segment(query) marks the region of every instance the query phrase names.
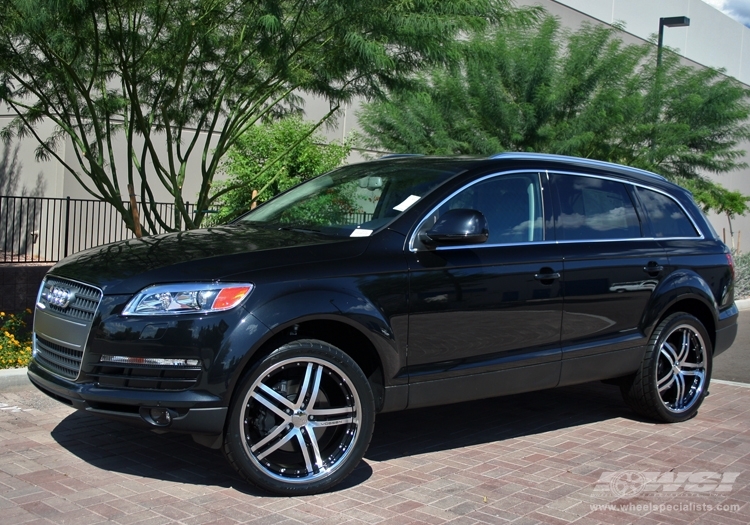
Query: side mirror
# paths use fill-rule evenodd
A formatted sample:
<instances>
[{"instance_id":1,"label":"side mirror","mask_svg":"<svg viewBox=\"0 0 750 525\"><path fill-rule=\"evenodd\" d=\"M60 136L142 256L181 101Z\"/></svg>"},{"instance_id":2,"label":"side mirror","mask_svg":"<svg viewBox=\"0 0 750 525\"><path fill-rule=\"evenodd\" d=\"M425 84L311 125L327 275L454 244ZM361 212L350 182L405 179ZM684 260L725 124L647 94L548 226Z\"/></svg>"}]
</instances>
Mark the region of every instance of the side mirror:
<instances>
[{"instance_id":1,"label":"side mirror","mask_svg":"<svg viewBox=\"0 0 750 525\"><path fill-rule=\"evenodd\" d=\"M471 209L453 209L442 214L434 226L427 231L420 234L420 239L425 246L468 244L478 244L486 242L489 236L488 225L486 218L481 212Z\"/></svg>"}]
</instances>

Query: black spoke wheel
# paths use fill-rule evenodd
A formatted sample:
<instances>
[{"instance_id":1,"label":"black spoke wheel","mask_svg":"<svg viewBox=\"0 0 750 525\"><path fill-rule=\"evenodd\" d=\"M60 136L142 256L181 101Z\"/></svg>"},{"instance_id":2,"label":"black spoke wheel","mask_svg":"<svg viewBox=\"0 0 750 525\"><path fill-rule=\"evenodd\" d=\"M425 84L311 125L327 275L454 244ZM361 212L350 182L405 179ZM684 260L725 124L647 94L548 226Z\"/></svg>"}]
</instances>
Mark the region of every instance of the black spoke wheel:
<instances>
[{"instance_id":1,"label":"black spoke wheel","mask_svg":"<svg viewBox=\"0 0 750 525\"><path fill-rule=\"evenodd\" d=\"M642 415L666 422L677 422L687 420L696 414L708 391L712 361L712 350L710 338L703 324L694 316L684 313L677 313L666 318L659 324L650 341L641 366L631 382L623 384L621 388L625 400L631 408Z\"/></svg>"},{"instance_id":2,"label":"black spoke wheel","mask_svg":"<svg viewBox=\"0 0 750 525\"><path fill-rule=\"evenodd\" d=\"M341 350L318 341L300 340L282 346L256 364L244 378L235 395L230 412L224 450L231 463L247 480L268 491L286 495L312 494L324 491L341 481L356 467L369 445L374 423L374 400L368 381L356 363Z\"/></svg>"}]
</instances>

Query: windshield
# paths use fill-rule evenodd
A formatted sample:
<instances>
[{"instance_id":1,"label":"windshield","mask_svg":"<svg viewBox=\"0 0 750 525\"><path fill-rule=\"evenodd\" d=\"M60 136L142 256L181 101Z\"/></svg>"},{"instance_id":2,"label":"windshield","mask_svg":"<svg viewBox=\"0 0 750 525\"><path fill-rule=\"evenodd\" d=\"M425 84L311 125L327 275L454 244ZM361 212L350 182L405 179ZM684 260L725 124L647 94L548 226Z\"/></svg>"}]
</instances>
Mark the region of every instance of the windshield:
<instances>
[{"instance_id":1,"label":"windshield","mask_svg":"<svg viewBox=\"0 0 750 525\"><path fill-rule=\"evenodd\" d=\"M346 166L313 179L284 193L238 219L238 222L252 223L274 228L316 232L332 235L359 237L368 236L404 212L443 182L461 170L456 164L447 170L444 164L437 167L389 162L371 162Z\"/></svg>"}]
</instances>

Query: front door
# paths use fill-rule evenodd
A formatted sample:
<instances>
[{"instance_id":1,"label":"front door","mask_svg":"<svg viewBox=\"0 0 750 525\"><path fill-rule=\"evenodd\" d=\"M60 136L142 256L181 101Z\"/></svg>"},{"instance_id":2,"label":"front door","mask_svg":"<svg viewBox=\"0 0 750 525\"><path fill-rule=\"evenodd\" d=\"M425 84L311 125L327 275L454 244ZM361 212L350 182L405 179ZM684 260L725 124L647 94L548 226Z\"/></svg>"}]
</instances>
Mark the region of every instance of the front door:
<instances>
[{"instance_id":1,"label":"front door","mask_svg":"<svg viewBox=\"0 0 750 525\"><path fill-rule=\"evenodd\" d=\"M437 397L442 402L464 400L556 386L559 378L561 313L562 309L561 283L562 261L557 246L547 233L542 185L544 174L523 172L502 174L484 178L458 192L433 211L420 228L427 229L448 209L465 208L480 210L487 218L490 237L484 244L429 249L417 242L409 254L410 284L409 311L408 364L410 386L409 407L432 404Z\"/></svg>"}]
</instances>

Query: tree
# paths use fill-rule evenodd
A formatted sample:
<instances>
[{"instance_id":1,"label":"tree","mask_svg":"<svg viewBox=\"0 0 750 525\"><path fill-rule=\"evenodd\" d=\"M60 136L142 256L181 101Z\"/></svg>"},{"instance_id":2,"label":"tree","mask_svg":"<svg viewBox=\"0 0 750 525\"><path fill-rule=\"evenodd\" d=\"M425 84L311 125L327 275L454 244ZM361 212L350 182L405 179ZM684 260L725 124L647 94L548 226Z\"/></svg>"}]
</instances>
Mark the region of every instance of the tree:
<instances>
[{"instance_id":1,"label":"tree","mask_svg":"<svg viewBox=\"0 0 750 525\"><path fill-rule=\"evenodd\" d=\"M563 32L558 21L550 16L533 28L511 28L501 31L475 33L465 41L460 64L433 68L418 77L418 90L392 92L385 98L366 105L359 115L367 145L396 152L443 154L489 154L505 150L565 154L621 163L660 173L676 182L691 184L703 208L741 215L748 210L746 197L724 189L704 177L705 172L722 173L745 167L738 144L750 138L750 92L736 81L713 69L700 69L681 65L675 53L665 53L661 68L657 70L654 45L625 45L617 36L618 28L584 25L578 32Z\"/></svg>"},{"instance_id":2,"label":"tree","mask_svg":"<svg viewBox=\"0 0 750 525\"><path fill-rule=\"evenodd\" d=\"M240 137L228 152L223 167L228 177L214 186L215 192L221 192L222 196L216 202L220 208L211 222L222 223L228 221L277 194L303 181L333 169L342 164L351 150L348 144L326 143L323 136L314 132L314 123L305 122L299 117L288 117L275 122L251 127ZM283 161L273 162L281 157Z\"/></svg>"},{"instance_id":3,"label":"tree","mask_svg":"<svg viewBox=\"0 0 750 525\"><path fill-rule=\"evenodd\" d=\"M196 228L219 193L211 194L211 185L227 151L256 123L300 110L302 92L327 98L332 108L323 121L354 96L374 97L386 89L397 89L408 84L410 75L425 65L449 62L457 57L457 36L511 19L529 20L538 10L511 11L511 0L370 0L363 2L332 0L309 2L278 0L5 0L0 7L0 98L18 115L3 131L4 138L31 136L38 141L37 158L56 158L92 196L114 205L130 229L137 230L132 213L123 202L123 183L140 188L140 199L146 203L144 230ZM183 189L190 164L200 166L200 186L194 215L187 211ZM154 187L162 186L173 197L176 213L173 226L154 206ZM78 162L69 162L60 151L60 144L68 139ZM55 132L44 137L40 123L52 121ZM118 139L126 141L125 155L117 153Z\"/></svg>"},{"instance_id":4,"label":"tree","mask_svg":"<svg viewBox=\"0 0 750 525\"><path fill-rule=\"evenodd\" d=\"M735 244L735 239L732 221L737 215L744 215L748 210L748 201L750 201L750 196L743 195L741 192L728 190L720 185L704 178L694 178L690 179L678 178L675 182L688 189L693 193L695 199L706 212L712 210L719 214L723 214L726 216L729 228L731 249L734 251L739 249L739 244Z\"/></svg>"}]
</instances>

